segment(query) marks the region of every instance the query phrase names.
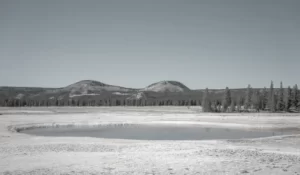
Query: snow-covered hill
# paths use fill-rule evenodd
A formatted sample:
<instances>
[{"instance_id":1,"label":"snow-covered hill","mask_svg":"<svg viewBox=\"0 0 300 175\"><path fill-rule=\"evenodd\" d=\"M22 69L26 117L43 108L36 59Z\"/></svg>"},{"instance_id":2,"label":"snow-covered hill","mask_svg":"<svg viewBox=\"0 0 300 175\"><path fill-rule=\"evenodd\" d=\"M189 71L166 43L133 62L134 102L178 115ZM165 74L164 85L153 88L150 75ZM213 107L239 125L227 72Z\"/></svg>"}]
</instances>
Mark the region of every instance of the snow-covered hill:
<instances>
[{"instance_id":1,"label":"snow-covered hill","mask_svg":"<svg viewBox=\"0 0 300 175\"><path fill-rule=\"evenodd\" d=\"M145 91L162 92L186 92L191 90L183 84L179 82L175 81L162 81L152 84L145 88L140 91Z\"/></svg>"},{"instance_id":2,"label":"snow-covered hill","mask_svg":"<svg viewBox=\"0 0 300 175\"><path fill-rule=\"evenodd\" d=\"M100 93L104 91L113 92L117 91L120 92L127 92L135 90L133 89L116 86L110 85L105 84L101 82L90 80L84 80L70 85L64 88L62 88L62 91L69 91L70 93L69 92L70 97L75 96L94 94L102 94Z\"/></svg>"}]
</instances>

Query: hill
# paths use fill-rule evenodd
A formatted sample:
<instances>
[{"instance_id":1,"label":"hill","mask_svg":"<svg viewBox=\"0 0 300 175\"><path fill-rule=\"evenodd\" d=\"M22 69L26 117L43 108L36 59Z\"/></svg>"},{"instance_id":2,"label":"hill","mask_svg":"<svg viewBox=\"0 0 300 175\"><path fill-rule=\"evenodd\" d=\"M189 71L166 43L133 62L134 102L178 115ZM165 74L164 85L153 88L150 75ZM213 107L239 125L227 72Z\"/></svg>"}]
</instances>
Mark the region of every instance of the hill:
<instances>
[{"instance_id":1,"label":"hill","mask_svg":"<svg viewBox=\"0 0 300 175\"><path fill-rule=\"evenodd\" d=\"M140 91L145 91L162 92L187 92L191 90L183 84L179 82L175 81L161 81L150 85Z\"/></svg>"}]
</instances>

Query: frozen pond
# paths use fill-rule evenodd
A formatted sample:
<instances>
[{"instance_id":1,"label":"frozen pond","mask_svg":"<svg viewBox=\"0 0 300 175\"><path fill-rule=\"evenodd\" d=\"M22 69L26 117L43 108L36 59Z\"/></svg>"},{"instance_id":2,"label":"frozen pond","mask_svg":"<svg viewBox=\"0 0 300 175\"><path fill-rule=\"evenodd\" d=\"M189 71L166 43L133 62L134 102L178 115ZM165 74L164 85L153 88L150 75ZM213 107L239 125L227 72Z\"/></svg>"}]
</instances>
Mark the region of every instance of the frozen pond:
<instances>
[{"instance_id":1,"label":"frozen pond","mask_svg":"<svg viewBox=\"0 0 300 175\"><path fill-rule=\"evenodd\" d=\"M188 126L188 125L146 125L125 125L123 126L108 126L86 127L72 127L50 128L38 128L25 130L21 131L23 133L40 136L63 137L94 137L99 138L122 139L151 140L200 140L223 139L231 139L254 138L265 137L288 134L293 134L290 132L274 131L252 130L233 129L221 128L213 128L203 127L192 125Z\"/></svg>"}]
</instances>

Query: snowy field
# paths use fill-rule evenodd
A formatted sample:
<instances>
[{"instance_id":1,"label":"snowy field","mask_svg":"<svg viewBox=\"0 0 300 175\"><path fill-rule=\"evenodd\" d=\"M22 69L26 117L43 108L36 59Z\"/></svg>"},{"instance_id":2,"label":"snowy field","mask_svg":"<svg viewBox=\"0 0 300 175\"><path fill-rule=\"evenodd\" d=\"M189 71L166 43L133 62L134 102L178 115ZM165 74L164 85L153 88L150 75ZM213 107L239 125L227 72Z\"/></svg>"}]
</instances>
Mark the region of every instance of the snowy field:
<instances>
[{"instance_id":1,"label":"snowy field","mask_svg":"<svg viewBox=\"0 0 300 175\"><path fill-rule=\"evenodd\" d=\"M133 174L251 174L287 174L300 175L300 133L300 115L283 113L273 114L262 113L236 114L222 114L200 113L198 108L176 107L89 107L82 108L78 107L41 107L39 108L0 108L0 146L0 174ZM200 125L207 127L216 127L277 130L294 130L296 134L290 135L253 139L229 140L191 141L149 141L113 139L104 139L85 137L45 137L26 135L15 131L33 127L85 126L131 124L170 124L179 125L183 124Z\"/></svg>"}]
</instances>

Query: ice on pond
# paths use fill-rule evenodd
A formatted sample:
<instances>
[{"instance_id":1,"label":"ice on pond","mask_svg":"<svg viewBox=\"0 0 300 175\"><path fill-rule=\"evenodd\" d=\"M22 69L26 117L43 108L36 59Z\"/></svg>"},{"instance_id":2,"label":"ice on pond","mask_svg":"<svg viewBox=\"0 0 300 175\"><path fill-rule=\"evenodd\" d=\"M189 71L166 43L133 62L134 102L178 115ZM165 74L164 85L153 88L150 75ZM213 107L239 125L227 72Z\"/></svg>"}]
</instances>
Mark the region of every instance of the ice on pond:
<instances>
[{"instance_id":1,"label":"ice on pond","mask_svg":"<svg viewBox=\"0 0 300 175\"><path fill-rule=\"evenodd\" d=\"M40 136L63 137L93 137L100 138L123 139L148 140L197 140L232 139L254 138L274 136L288 134L292 134L289 132L277 131L255 130L232 129L224 128L212 128L190 125L126 125L124 126L108 126L86 127L72 127L50 128L38 128L21 131L23 133Z\"/></svg>"}]
</instances>

